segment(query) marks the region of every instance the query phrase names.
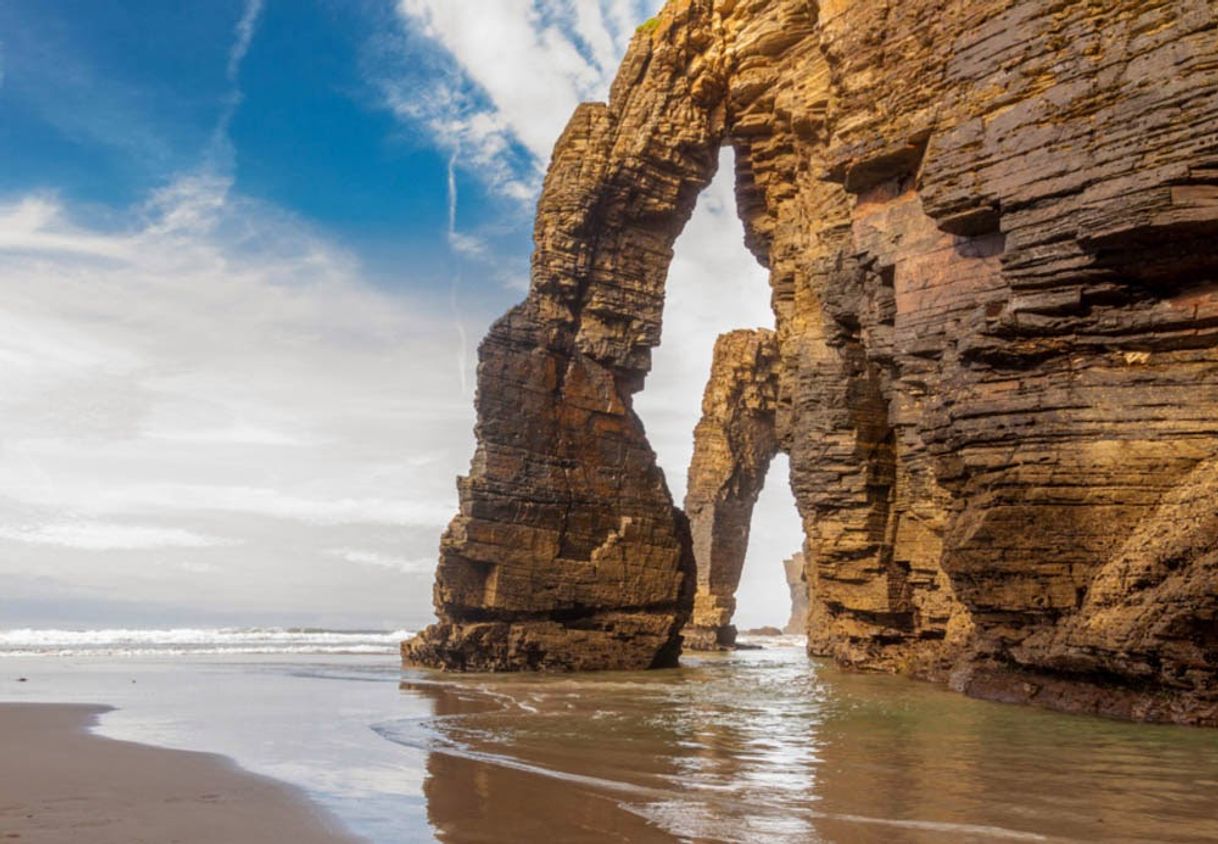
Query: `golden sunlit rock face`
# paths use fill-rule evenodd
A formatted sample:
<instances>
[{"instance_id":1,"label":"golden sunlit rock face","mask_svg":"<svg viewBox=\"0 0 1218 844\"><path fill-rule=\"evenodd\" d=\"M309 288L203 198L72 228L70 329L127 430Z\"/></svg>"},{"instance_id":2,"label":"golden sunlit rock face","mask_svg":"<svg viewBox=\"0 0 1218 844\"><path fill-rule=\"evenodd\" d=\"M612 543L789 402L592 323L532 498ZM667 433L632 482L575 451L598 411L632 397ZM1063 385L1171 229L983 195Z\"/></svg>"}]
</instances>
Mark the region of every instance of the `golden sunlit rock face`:
<instances>
[{"instance_id":1,"label":"golden sunlit rock face","mask_svg":"<svg viewBox=\"0 0 1218 844\"><path fill-rule=\"evenodd\" d=\"M745 561L753 510L778 447L776 412L779 383L779 349L775 332L762 329L734 331L723 335L716 342L711 373L703 398L702 417L694 432L694 450L689 473L684 510L689 520L697 571L697 586L692 618L683 632L684 648L707 650L730 648L735 644L736 629L731 622L736 605L735 596Z\"/></svg>"},{"instance_id":2,"label":"golden sunlit rock face","mask_svg":"<svg viewBox=\"0 0 1218 844\"><path fill-rule=\"evenodd\" d=\"M1048 0L672 0L654 25L638 32L605 105L582 105L557 145L538 210L530 296L493 327L481 348L476 458L460 486L462 507L443 539L435 593L439 622L403 647L407 662L453 668L638 668L673 664L695 599L695 552L707 504L691 483L690 526L674 506L632 405L659 339L664 283L673 244L727 142L736 149L738 201L748 247L770 267L777 330L753 384L772 384L773 445L790 455L791 484L805 528L809 650L848 665L943 680L970 694L1147 719L1218 724L1218 234L1218 8L1206 0L1055 2ZM754 455L725 448L718 455L745 468Z\"/></svg>"}]
</instances>

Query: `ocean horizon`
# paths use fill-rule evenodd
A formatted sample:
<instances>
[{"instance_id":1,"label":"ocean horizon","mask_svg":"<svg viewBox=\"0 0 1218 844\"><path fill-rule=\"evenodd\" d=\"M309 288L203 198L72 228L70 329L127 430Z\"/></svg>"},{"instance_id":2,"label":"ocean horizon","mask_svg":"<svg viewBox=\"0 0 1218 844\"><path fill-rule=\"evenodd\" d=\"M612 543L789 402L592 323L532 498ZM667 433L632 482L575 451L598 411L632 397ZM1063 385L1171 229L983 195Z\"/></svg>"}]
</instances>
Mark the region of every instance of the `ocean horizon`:
<instances>
[{"instance_id":1,"label":"ocean horizon","mask_svg":"<svg viewBox=\"0 0 1218 844\"><path fill-rule=\"evenodd\" d=\"M230 626L226 627L134 628L83 627L69 629L32 627L0 629L0 657L45 656L148 656L246 654L395 654L401 642L414 634L413 630L344 629L315 627Z\"/></svg>"},{"instance_id":2,"label":"ocean horizon","mask_svg":"<svg viewBox=\"0 0 1218 844\"><path fill-rule=\"evenodd\" d=\"M979 844L1218 844L1218 0L315 0L0 0L0 383L0 842L23 844Z\"/></svg>"}]
</instances>

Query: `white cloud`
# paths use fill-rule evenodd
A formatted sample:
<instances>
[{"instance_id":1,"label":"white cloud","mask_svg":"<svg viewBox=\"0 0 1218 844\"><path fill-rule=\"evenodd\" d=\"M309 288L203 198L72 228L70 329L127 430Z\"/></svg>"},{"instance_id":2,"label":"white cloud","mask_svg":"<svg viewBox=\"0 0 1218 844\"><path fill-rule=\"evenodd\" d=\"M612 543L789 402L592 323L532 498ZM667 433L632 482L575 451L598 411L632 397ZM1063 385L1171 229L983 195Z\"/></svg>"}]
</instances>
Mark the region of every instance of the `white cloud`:
<instances>
[{"instance_id":1,"label":"white cloud","mask_svg":"<svg viewBox=\"0 0 1218 844\"><path fill-rule=\"evenodd\" d=\"M173 566L180 571L190 574L197 575L211 575L221 571L220 567L207 563L202 563L191 561L180 561Z\"/></svg>"},{"instance_id":2,"label":"white cloud","mask_svg":"<svg viewBox=\"0 0 1218 844\"><path fill-rule=\"evenodd\" d=\"M143 484L114 484L111 478L101 482L78 479L72 484L40 487L16 472L17 481L0 481L0 495L49 510L68 509L77 513L120 516L225 513L256 516L319 525L377 525L441 529L456 511L450 500L426 501L387 497L302 497L271 488L175 483ZM238 443L255 446L259 461L275 463L275 455L256 443ZM214 446L205 453L220 453L231 442L221 440L195 444ZM330 448L340 452L351 445L336 439L329 442Z\"/></svg>"},{"instance_id":3,"label":"white cloud","mask_svg":"<svg viewBox=\"0 0 1218 844\"><path fill-rule=\"evenodd\" d=\"M376 80L389 107L404 121L423 126L440 146L459 153L462 165L473 170L506 195L530 200L539 188L541 175L554 144L575 107L582 101L605 100L614 73L636 25L658 10L662 0L495 0L399 0L397 9L410 43L398 49L409 53L412 65L418 61L416 43L420 37L441 50L448 63L434 63L425 85L409 70L382 68Z\"/></svg>"},{"instance_id":4,"label":"white cloud","mask_svg":"<svg viewBox=\"0 0 1218 844\"><path fill-rule=\"evenodd\" d=\"M229 82L235 84L239 73L240 66L249 50L254 34L256 25L263 6L263 0L247 0L241 17L234 30L234 42L230 49L226 71Z\"/></svg>"},{"instance_id":5,"label":"white cloud","mask_svg":"<svg viewBox=\"0 0 1218 844\"><path fill-rule=\"evenodd\" d=\"M27 526L0 525L0 539L24 543L90 551L137 550L172 548L202 548L223 546L233 543L182 529L98 522L72 522Z\"/></svg>"},{"instance_id":6,"label":"white cloud","mask_svg":"<svg viewBox=\"0 0 1218 844\"><path fill-rule=\"evenodd\" d=\"M407 574L430 574L435 568L436 560L430 557L409 559L372 551L356 549L333 549L329 552L339 558L355 564L390 570L396 572Z\"/></svg>"},{"instance_id":7,"label":"white cloud","mask_svg":"<svg viewBox=\"0 0 1218 844\"><path fill-rule=\"evenodd\" d=\"M0 208L0 249L37 254L47 252L69 252L91 257L121 259L129 254L134 245L128 238L100 235L76 229L62 219L62 207L55 197L47 195L25 196L21 201Z\"/></svg>"},{"instance_id":8,"label":"white cloud","mask_svg":"<svg viewBox=\"0 0 1218 844\"><path fill-rule=\"evenodd\" d=\"M186 599L248 605L271 594L300 611L342 595L348 618L367 607L376 619L426 620L427 596L395 591L389 578L407 570L406 560L433 559L441 528L456 510L454 476L466 470L472 447L472 398L461 389L460 370L471 361L454 359L447 301L371 287L355 259L288 214L235 195L224 178L185 177L139 206L118 231L89 227L54 196L19 197L0 204L0 433L0 577L57 572L80 587L105 582L134 600L169 599L175 581ZM323 549L355 547L401 562L353 579L348 563ZM195 548L192 570L166 565L151 552L159 548ZM193 594L179 577L210 575L212 591ZM480 335L492 315L471 308L461 316ZM90 561L98 552L129 551L107 559L104 579ZM376 546L350 544L361 530Z\"/></svg>"},{"instance_id":9,"label":"white cloud","mask_svg":"<svg viewBox=\"0 0 1218 844\"><path fill-rule=\"evenodd\" d=\"M235 151L229 137L231 124L243 100L243 95L239 86L239 79L241 66L251 47L265 0L245 0L241 16L233 28L233 40L228 53L225 76L230 88L212 131L210 140L204 156L206 169L221 172L231 172L235 161Z\"/></svg>"},{"instance_id":10,"label":"white cloud","mask_svg":"<svg viewBox=\"0 0 1218 844\"><path fill-rule=\"evenodd\" d=\"M468 337L480 337L493 316L471 297L456 305L456 289L425 294L390 293L367 284L357 259L289 214L235 193L220 161L207 170L181 176L116 223L90 225L53 193L0 198L0 415L0 576L23 583L52 573L68 598L101 595L262 613L269 605L303 617L419 624L430 615L430 595L402 579L432 570L441 526L457 508L453 477L467 470L473 447L473 406L464 379L475 363ZM448 58L416 86L388 72L378 79L391 106L469 169L512 197L531 198L555 137L580 98L603 99L618 57L638 23L656 10L659 0L402 0L397 9L408 30ZM764 273L744 250L727 172L709 189L677 249L670 280L664 343L638 407L679 502L714 338L722 330L770 322ZM488 241L458 229L455 180L448 237L463 256L496 259ZM238 27L229 71L232 82L253 37L259 3L251 0ZM166 561L161 549L191 548L188 561Z\"/></svg>"},{"instance_id":11,"label":"white cloud","mask_svg":"<svg viewBox=\"0 0 1218 844\"><path fill-rule=\"evenodd\" d=\"M144 431L146 437L186 443L209 444L223 443L268 446L296 447L322 444L321 440L315 439L285 431L259 427L243 422L236 422L226 427L208 429L204 428L192 429L187 421L186 427L179 429L170 428L158 429L155 424L147 426Z\"/></svg>"}]
</instances>

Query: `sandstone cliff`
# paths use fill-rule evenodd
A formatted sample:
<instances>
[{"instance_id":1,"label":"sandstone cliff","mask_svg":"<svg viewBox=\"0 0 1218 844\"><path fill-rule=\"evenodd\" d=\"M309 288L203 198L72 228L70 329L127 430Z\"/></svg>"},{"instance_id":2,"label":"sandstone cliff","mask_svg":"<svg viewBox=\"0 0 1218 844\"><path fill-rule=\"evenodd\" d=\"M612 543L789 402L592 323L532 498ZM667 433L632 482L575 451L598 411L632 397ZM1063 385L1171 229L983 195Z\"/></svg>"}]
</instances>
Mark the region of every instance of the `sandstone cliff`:
<instances>
[{"instance_id":1,"label":"sandstone cliff","mask_svg":"<svg viewBox=\"0 0 1218 844\"><path fill-rule=\"evenodd\" d=\"M791 457L791 483L805 527L810 650L848 665L947 680L968 693L1151 719L1218 724L1218 572L1213 497L1218 485L1218 8L1213 0L670 0L657 25L638 32L605 105L581 106L557 146L538 211L531 294L492 329L480 352L477 452L442 549L435 596L440 622L403 648L407 661L453 667L640 667L673 663L695 586L692 542L631 407L659 338L664 280L673 242L726 142L736 147L739 203L747 246L770 268L777 332L774 442Z\"/></svg>"},{"instance_id":2,"label":"sandstone cliff","mask_svg":"<svg viewBox=\"0 0 1218 844\"><path fill-rule=\"evenodd\" d=\"M788 621L783 629L783 634L802 635L807 632L807 623L809 604L808 588L805 578L805 561L802 553L798 553L784 560L784 570L790 594L791 606L791 612Z\"/></svg>"},{"instance_id":3,"label":"sandstone cliff","mask_svg":"<svg viewBox=\"0 0 1218 844\"><path fill-rule=\"evenodd\" d=\"M776 335L771 330L738 330L717 338L710 377L704 393L701 419L694 432L694 450L689 472L684 510L689 520L697 572L693 614L683 633L685 647L705 650L733 647L737 630L731 622L736 603L735 596L745 560L753 511L771 461L778 450L775 422L778 387L779 350Z\"/></svg>"}]
</instances>

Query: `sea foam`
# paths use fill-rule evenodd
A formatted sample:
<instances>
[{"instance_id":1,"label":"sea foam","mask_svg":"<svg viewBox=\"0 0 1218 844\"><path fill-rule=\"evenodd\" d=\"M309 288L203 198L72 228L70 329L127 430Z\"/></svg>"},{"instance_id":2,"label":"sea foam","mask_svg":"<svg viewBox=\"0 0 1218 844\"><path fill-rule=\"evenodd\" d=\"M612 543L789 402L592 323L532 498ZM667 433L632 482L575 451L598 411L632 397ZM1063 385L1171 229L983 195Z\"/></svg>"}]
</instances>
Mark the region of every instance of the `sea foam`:
<instances>
[{"instance_id":1,"label":"sea foam","mask_svg":"<svg viewBox=\"0 0 1218 844\"><path fill-rule=\"evenodd\" d=\"M143 656L199 654L391 654L396 652L401 641L411 634L407 630L334 630L311 628L249 627L244 628L103 629L87 630L35 629L31 628L0 630L0 656Z\"/></svg>"}]
</instances>

